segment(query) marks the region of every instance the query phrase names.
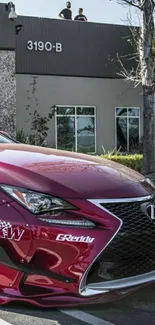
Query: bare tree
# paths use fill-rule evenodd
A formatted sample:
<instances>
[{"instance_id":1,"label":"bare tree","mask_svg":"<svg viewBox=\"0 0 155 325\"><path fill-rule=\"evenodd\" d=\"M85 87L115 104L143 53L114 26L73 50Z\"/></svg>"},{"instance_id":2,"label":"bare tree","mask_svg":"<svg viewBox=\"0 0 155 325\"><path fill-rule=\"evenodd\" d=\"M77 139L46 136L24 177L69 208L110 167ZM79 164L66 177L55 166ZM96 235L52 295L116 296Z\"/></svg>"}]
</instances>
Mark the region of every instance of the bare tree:
<instances>
[{"instance_id":1,"label":"bare tree","mask_svg":"<svg viewBox=\"0 0 155 325\"><path fill-rule=\"evenodd\" d=\"M126 70L122 62L119 57L119 61L121 65L121 69L120 74L128 80L134 81L135 85L141 84L143 93L143 105L144 109L143 120L143 166L142 171L145 176L149 177L153 180L155 180L155 101L154 103L155 95L155 57L153 52L154 38L154 16L155 0L116 0L120 4L126 5L137 8L139 12L140 16L140 26L138 29L138 34L134 35L134 40L136 47L138 50L134 55L137 62L135 70L134 68L130 71L126 71ZM134 33L136 29L132 28L132 33Z\"/></svg>"}]
</instances>

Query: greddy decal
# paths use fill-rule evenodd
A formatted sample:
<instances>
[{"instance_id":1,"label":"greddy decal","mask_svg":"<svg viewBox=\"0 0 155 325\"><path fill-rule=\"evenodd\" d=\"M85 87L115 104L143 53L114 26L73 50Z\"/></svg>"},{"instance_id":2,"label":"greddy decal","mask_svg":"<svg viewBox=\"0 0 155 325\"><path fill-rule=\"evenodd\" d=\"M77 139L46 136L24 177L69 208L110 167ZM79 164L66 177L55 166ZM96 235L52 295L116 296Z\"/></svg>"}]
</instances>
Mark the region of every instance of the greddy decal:
<instances>
[{"instance_id":1,"label":"greddy decal","mask_svg":"<svg viewBox=\"0 0 155 325\"><path fill-rule=\"evenodd\" d=\"M19 241L21 238L24 232L24 230L20 230L20 228L18 227L13 227L11 223L9 222L4 221L0 220L0 238L5 238L11 240Z\"/></svg>"},{"instance_id":2,"label":"greddy decal","mask_svg":"<svg viewBox=\"0 0 155 325\"><path fill-rule=\"evenodd\" d=\"M88 236L86 237L82 236L76 237L78 236L73 236L70 234L58 234L56 238L57 241L61 241L74 242L78 242L87 243L89 244L93 242L95 238L92 238Z\"/></svg>"}]
</instances>

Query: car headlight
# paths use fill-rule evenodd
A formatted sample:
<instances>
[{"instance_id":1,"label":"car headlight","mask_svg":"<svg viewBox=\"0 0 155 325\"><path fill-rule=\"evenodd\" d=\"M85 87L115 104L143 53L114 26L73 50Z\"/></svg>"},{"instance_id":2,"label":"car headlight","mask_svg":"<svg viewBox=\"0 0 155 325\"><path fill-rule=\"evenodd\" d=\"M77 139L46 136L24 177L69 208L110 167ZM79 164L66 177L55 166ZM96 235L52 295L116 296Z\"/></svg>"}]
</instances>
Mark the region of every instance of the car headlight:
<instances>
[{"instance_id":1,"label":"car headlight","mask_svg":"<svg viewBox=\"0 0 155 325\"><path fill-rule=\"evenodd\" d=\"M68 226L85 227L93 227L96 225L92 222L82 217L81 215L77 216L72 214L70 215L64 212L67 210L77 210L79 209L62 199L58 198L45 194L29 190L5 185L1 185L0 187L11 197L28 210L32 213L38 216L39 220L51 224Z\"/></svg>"},{"instance_id":2,"label":"car headlight","mask_svg":"<svg viewBox=\"0 0 155 325\"><path fill-rule=\"evenodd\" d=\"M22 205L33 213L36 214L40 214L52 211L60 210L77 209L69 203L59 198L54 197L49 195L20 188L14 188L16 187L2 185L1 188Z\"/></svg>"}]
</instances>

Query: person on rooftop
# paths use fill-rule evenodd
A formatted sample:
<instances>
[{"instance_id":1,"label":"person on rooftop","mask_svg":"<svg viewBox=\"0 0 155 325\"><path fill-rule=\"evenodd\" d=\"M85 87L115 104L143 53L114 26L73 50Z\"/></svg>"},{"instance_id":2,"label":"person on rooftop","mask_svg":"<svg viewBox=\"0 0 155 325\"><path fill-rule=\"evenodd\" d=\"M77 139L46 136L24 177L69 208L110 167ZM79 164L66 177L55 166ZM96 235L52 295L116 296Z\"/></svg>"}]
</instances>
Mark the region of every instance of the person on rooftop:
<instances>
[{"instance_id":1,"label":"person on rooftop","mask_svg":"<svg viewBox=\"0 0 155 325\"><path fill-rule=\"evenodd\" d=\"M75 16L74 20L83 21L87 22L85 21L87 21L87 17L83 14L83 8L79 8L78 13L79 14Z\"/></svg>"},{"instance_id":2,"label":"person on rooftop","mask_svg":"<svg viewBox=\"0 0 155 325\"><path fill-rule=\"evenodd\" d=\"M59 13L58 17L63 18L61 19L72 20L72 16L71 3L72 2L68 1L66 3L66 8L65 8Z\"/></svg>"}]
</instances>

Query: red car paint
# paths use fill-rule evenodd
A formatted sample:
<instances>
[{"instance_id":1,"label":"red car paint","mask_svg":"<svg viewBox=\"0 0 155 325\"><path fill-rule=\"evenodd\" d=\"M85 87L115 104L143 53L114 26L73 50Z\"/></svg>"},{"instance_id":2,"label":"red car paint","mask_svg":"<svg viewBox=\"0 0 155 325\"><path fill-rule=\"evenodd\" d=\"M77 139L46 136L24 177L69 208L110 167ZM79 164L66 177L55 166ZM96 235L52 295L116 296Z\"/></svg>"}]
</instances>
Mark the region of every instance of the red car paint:
<instances>
[{"instance_id":1,"label":"red car paint","mask_svg":"<svg viewBox=\"0 0 155 325\"><path fill-rule=\"evenodd\" d=\"M81 296L80 285L83 276L91 264L100 253L109 243L119 230L121 226L121 220L107 211L102 210L87 199L137 198L152 195L154 190L147 182L143 182L143 176L125 167L110 161L96 157L39 147L17 144L0 144L0 183L48 194L63 199L77 207L77 211L58 211L58 218L83 218L97 223L96 228L82 228L70 226L53 225L41 220L0 189L0 264L0 299L0 303L4 304L13 301L21 301L44 307L53 307L105 302L114 300L134 291L139 285L134 285L123 289L119 289L97 295ZM57 235L73 235L72 239L83 236L95 239L91 242L57 241ZM1 225L4 221L11 224L6 238L1 231ZM9 260L5 263L2 257L4 251L13 264L9 264ZM54 274L63 278L54 278Z\"/></svg>"}]
</instances>

